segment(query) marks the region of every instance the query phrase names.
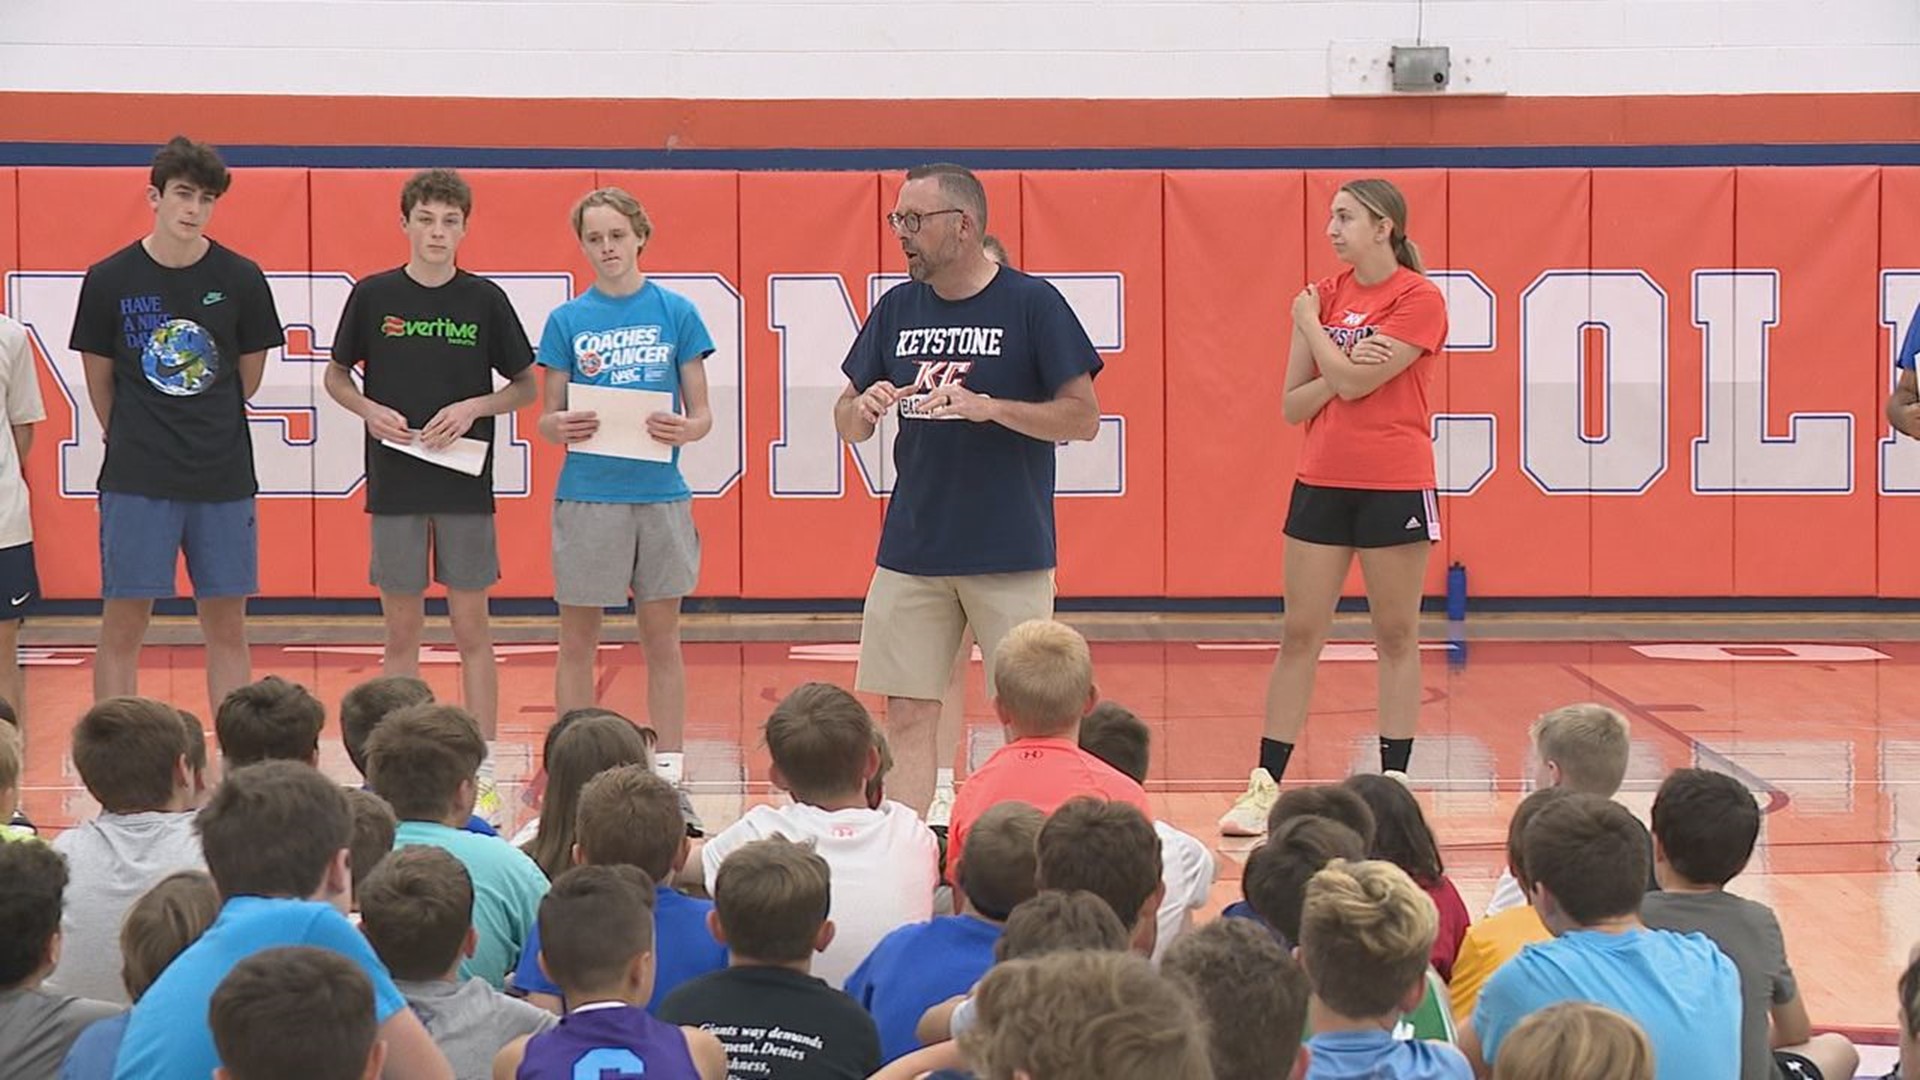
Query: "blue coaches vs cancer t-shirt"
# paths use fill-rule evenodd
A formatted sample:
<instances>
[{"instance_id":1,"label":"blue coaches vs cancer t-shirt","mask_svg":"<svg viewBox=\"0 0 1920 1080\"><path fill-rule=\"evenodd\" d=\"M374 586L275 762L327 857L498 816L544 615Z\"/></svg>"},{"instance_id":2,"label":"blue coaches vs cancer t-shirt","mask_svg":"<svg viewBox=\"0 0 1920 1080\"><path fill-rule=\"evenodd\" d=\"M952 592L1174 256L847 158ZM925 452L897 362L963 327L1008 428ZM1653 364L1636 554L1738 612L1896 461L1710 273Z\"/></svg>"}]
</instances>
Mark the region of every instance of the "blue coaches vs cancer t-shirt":
<instances>
[{"instance_id":1,"label":"blue coaches vs cancer t-shirt","mask_svg":"<svg viewBox=\"0 0 1920 1080\"><path fill-rule=\"evenodd\" d=\"M1103 365L1081 324L1057 289L1043 280L1003 266L982 291L961 301L945 301L927 284L912 281L895 287L878 300L843 364L843 371L858 392L884 379L913 391L897 405L900 424L894 451L896 481L880 539L877 564L900 573L929 576L1024 572L1056 566L1054 515L1056 447L997 424L928 417L919 405L929 391L953 383L994 398L1031 402L1050 401L1064 384L1082 375L1097 374Z\"/></svg>"},{"instance_id":2,"label":"blue coaches vs cancer t-shirt","mask_svg":"<svg viewBox=\"0 0 1920 1080\"><path fill-rule=\"evenodd\" d=\"M568 373L570 383L672 393L676 412L682 408L680 366L703 361L715 347L692 301L649 280L633 295L616 298L592 288L551 312L543 332L537 359L541 366ZM690 499L691 493L679 469L680 448L675 448L671 463L641 461L569 450L555 492L558 499L605 503L660 503Z\"/></svg>"}]
</instances>

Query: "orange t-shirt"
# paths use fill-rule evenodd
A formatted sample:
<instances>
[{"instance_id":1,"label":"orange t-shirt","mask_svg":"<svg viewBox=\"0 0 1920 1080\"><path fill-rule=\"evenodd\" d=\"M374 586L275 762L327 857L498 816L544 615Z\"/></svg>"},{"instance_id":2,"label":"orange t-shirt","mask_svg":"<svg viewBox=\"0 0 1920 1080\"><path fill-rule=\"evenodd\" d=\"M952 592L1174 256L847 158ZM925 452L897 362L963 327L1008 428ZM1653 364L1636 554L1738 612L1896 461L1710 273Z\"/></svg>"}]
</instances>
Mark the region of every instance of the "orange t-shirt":
<instances>
[{"instance_id":1,"label":"orange t-shirt","mask_svg":"<svg viewBox=\"0 0 1920 1080\"><path fill-rule=\"evenodd\" d=\"M957 872L969 828L988 808L1008 800L1031 804L1048 815L1072 798L1090 796L1132 804L1151 822L1154 816L1141 785L1066 738L1020 738L1002 747L968 777L955 798L949 829L947 880L958 887Z\"/></svg>"},{"instance_id":2,"label":"orange t-shirt","mask_svg":"<svg viewBox=\"0 0 1920 1080\"><path fill-rule=\"evenodd\" d=\"M1406 369L1364 397L1349 401L1336 397L1307 422L1305 443L1297 467L1297 479L1318 486L1380 490L1424 490L1436 486L1427 391L1435 356L1447 337L1447 313L1442 292L1424 276L1401 266L1391 277L1373 286L1359 286L1351 269L1318 283L1321 325L1345 354L1358 342L1379 333L1420 348L1422 354Z\"/></svg>"}]
</instances>

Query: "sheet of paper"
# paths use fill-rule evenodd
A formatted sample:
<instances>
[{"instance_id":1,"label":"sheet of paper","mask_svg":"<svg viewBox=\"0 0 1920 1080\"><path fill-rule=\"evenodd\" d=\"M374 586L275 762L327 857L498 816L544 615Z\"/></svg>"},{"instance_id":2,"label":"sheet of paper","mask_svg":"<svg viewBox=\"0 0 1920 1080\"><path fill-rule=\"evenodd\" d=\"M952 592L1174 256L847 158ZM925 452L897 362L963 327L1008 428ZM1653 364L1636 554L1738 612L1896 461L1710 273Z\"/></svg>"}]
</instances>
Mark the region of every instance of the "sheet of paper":
<instances>
[{"instance_id":1,"label":"sheet of paper","mask_svg":"<svg viewBox=\"0 0 1920 1080\"><path fill-rule=\"evenodd\" d=\"M598 429L592 437L568 446L569 451L599 454L636 460L666 463L672 460L673 447L652 438L646 430L646 418L655 412L673 412L673 395L669 392L576 384L568 386L568 409L597 413Z\"/></svg>"},{"instance_id":2,"label":"sheet of paper","mask_svg":"<svg viewBox=\"0 0 1920 1080\"><path fill-rule=\"evenodd\" d=\"M419 442L417 436L413 442L402 443L391 440L382 440L383 444L400 452L442 467L471 476L478 476L485 469L489 444L485 441L468 437L459 438L445 448L437 450L428 448Z\"/></svg>"}]
</instances>

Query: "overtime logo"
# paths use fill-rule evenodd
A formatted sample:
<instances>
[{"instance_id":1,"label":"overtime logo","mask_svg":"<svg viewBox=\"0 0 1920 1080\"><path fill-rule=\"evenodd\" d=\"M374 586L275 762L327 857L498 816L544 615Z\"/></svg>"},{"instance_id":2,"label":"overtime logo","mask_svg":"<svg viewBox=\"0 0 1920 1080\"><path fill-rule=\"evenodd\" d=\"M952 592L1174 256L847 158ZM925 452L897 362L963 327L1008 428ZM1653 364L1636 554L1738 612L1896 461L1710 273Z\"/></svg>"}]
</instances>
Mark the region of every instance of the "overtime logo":
<instances>
[{"instance_id":1,"label":"overtime logo","mask_svg":"<svg viewBox=\"0 0 1920 1080\"><path fill-rule=\"evenodd\" d=\"M408 320L398 315L388 315L383 318L381 325L382 335L391 338L414 337L441 338L449 344L462 347L474 347L478 344L479 326L477 322L459 323L443 317L434 319Z\"/></svg>"}]
</instances>

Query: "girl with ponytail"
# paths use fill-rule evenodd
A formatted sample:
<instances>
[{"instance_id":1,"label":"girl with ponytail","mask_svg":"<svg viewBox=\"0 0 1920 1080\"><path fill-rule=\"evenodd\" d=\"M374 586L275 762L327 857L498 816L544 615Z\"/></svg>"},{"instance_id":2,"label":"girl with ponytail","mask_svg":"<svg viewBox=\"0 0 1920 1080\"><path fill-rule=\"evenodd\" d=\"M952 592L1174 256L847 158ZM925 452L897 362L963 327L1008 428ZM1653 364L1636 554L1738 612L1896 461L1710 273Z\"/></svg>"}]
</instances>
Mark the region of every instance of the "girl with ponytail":
<instances>
[{"instance_id":1,"label":"girl with ponytail","mask_svg":"<svg viewBox=\"0 0 1920 1080\"><path fill-rule=\"evenodd\" d=\"M1440 539L1427 391L1435 358L1447 338L1446 304L1438 288L1427 280L1417 247L1408 236L1406 198L1386 179L1361 179L1344 184L1332 200L1326 234L1347 270L1304 288L1294 299L1283 414L1288 423L1307 425L1285 528L1283 645L1270 678L1259 758L1245 793L1219 822L1223 835L1260 835L1308 710L1318 662L1350 564L1359 556L1378 653L1381 770L1404 774L1410 758L1420 698L1418 618L1430 547Z\"/></svg>"}]
</instances>

